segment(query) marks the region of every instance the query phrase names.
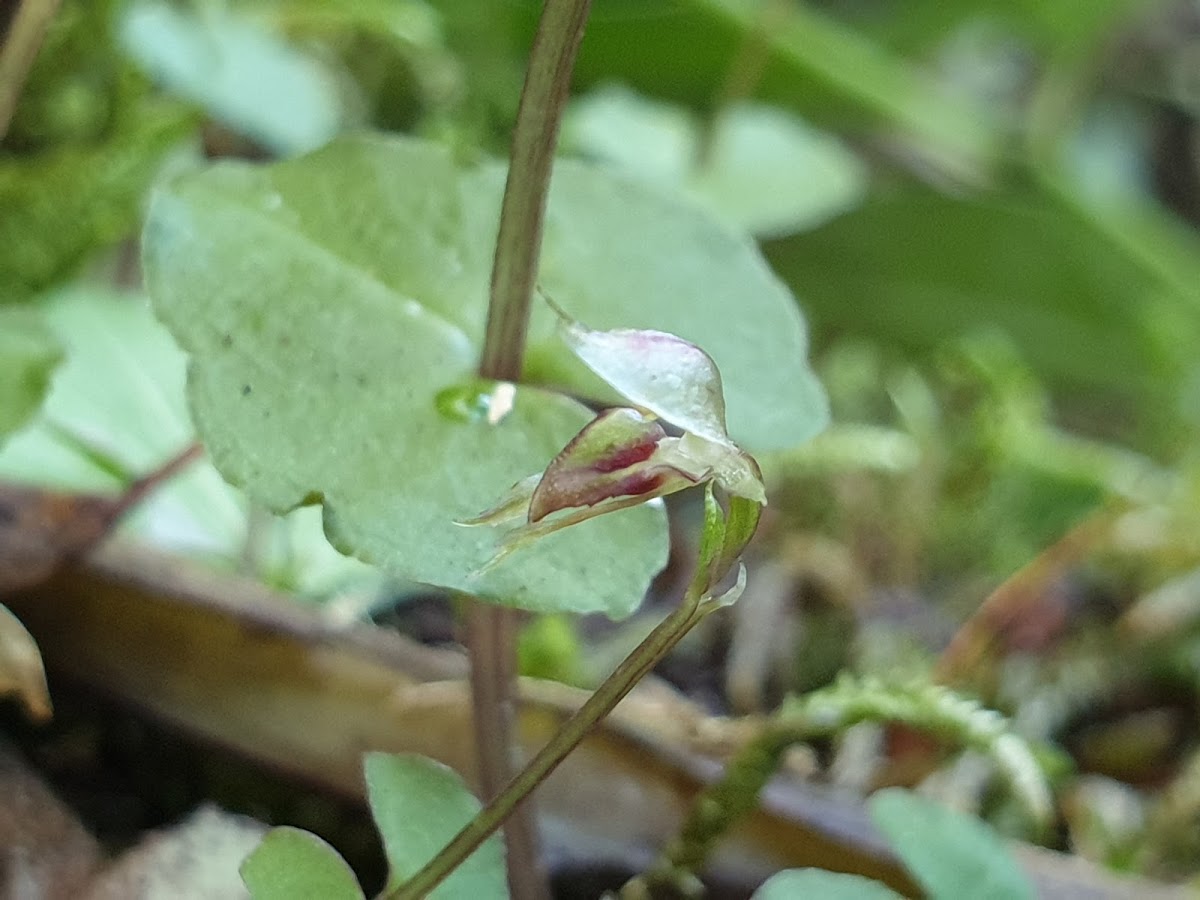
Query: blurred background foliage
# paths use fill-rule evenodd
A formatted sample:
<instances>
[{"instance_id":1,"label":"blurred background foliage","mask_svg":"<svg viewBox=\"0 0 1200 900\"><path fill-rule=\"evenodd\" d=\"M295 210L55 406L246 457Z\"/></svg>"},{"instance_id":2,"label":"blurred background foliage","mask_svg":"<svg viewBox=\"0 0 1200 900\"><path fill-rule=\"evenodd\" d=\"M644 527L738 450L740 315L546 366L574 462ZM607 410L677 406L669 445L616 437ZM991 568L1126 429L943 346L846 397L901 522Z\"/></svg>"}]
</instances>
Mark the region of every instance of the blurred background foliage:
<instances>
[{"instance_id":1,"label":"blurred background foliage","mask_svg":"<svg viewBox=\"0 0 1200 900\"><path fill-rule=\"evenodd\" d=\"M819 350L850 336L877 341L892 361L924 361L950 341L989 329L1007 335L1062 417L1079 430L1168 456L1184 448L1197 402L1194 354L1197 247L1187 219L1197 211L1191 118L1200 79L1192 32L1200 15L1190 4L1127 0L1039 3L791 3L784 0L598 0L584 47L564 148L686 192L763 238L764 250L807 312ZM130 236L151 180L188 154L287 155L311 150L339 131L371 127L440 135L468 154L504 152L538 4L531 2L386 2L379 0L126 3L66 4L52 27L4 143L0 187L5 210L0 292L9 304L65 280L98 250Z\"/></svg>"},{"instance_id":2,"label":"blurred background foliage","mask_svg":"<svg viewBox=\"0 0 1200 900\"><path fill-rule=\"evenodd\" d=\"M843 666L934 665L948 638L996 586L985 669L942 654L939 672L1014 713L1032 735L1066 745L1083 773L1068 785L1071 846L1114 865L1193 875L1200 838L1200 585L1200 462L1196 432L1200 403L1200 3L1182 0L595 0L561 148L682 194L753 235L808 317L815 359L833 401L834 426L809 445L763 459L773 499L758 554L788 601L793 643L747 658L736 621L690 643L733 667L722 704L768 704L775 688L815 687ZM87 389L115 397L130 430L112 433L80 411L96 405L56 395L35 415L62 349L106 328L113 353L166 359L151 322L87 318L103 305L138 303L137 228L153 182L208 157L284 157L316 148L337 133L374 127L442 139L466 159L505 153L539 4L531 0L64 0L0 148L0 359L0 426L32 422L0 452L0 472L95 487L94 460L43 466L64 424L132 467L148 463L134 432L163 454L188 432L179 384L168 402L134 386L156 368L90 365ZM191 522L188 541L150 514L133 523L163 540L233 559L246 531L245 512L211 473L173 513ZM558 621L530 633L525 654L537 672L587 682L578 635ZM268 577L321 596L348 576L296 572L316 552L291 545ZM1111 810L1132 808L1141 827L1124 828ZM1102 523L1071 545L1072 528ZM179 381L181 359L161 361Z\"/></svg>"}]
</instances>

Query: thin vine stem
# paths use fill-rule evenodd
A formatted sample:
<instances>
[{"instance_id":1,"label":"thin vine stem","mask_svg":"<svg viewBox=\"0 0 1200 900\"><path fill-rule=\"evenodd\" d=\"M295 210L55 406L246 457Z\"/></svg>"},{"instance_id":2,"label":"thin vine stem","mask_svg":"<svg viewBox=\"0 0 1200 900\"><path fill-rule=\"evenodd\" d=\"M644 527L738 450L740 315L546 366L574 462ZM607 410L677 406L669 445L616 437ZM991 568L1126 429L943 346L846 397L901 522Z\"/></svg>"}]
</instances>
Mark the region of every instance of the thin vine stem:
<instances>
[{"instance_id":1,"label":"thin vine stem","mask_svg":"<svg viewBox=\"0 0 1200 900\"><path fill-rule=\"evenodd\" d=\"M590 8L590 0L547 0L533 43L514 130L509 170L502 205L491 280L489 310L479 369L481 377L514 382L521 380L531 302L540 255L546 202L558 133L570 86L572 71ZM516 745L512 733L516 679L515 651L517 624L515 611L469 599L465 611L467 647L471 658L471 684L480 789L484 801L493 800L510 779ZM505 827L510 891L519 900L534 900L549 895L538 861L536 823L532 808L527 803L505 809L510 818Z\"/></svg>"}]
</instances>

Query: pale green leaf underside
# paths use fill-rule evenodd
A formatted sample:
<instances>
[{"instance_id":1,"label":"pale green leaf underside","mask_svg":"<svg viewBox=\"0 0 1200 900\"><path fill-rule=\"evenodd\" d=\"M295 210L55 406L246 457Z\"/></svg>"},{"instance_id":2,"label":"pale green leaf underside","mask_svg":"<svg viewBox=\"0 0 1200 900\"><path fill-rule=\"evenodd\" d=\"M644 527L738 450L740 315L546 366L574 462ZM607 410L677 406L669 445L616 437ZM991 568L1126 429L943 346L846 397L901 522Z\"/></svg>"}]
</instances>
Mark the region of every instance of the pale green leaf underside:
<instances>
[{"instance_id":1,"label":"pale green leaf underside","mask_svg":"<svg viewBox=\"0 0 1200 900\"><path fill-rule=\"evenodd\" d=\"M351 869L333 848L313 834L292 827L278 827L269 832L260 844L241 866L240 872L253 900L360 900L364 896Z\"/></svg>"},{"instance_id":2,"label":"pale green leaf underside","mask_svg":"<svg viewBox=\"0 0 1200 900\"><path fill-rule=\"evenodd\" d=\"M0 307L0 441L18 428L38 409L49 386L51 375L61 356L61 350L55 337L36 310L24 307Z\"/></svg>"},{"instance_id":3,"label":"pale green leaf underside","mask_svg":"<svg viewBox=\"0 0 1200 900\"><path fill-rule=\"evenodd\" d=\"M277 511L323 498L329 535L336 545L403 578L458 589L529 609L628 614L665 558L664 519L657 507L624 511L564 530L477 576L500 537L491 529L467 529L454 524L490 507L512 484L543 468L591 417L582 405L548 392L521 387L512 410L497 426L445 415L434 399L470 380L477 363L503 172L497 165L460 173L439 145L395 138L363 137L342 140L306 158L263 167L226 163L182 179L157 195L149 215L144 244L147 281L159 315L192 358L190 393L197 424L212 458L225 476ZM724 371L731 436L751 447L792 446L825 424L825 398L806 364L804 326L795 304L752 247L696 211L585 165L559 163L551 196L542 279L567 311L595 327L642 327L674 332L706 349ZM607 397L612 395L557 339L551 311L536 304L527 375Z\"/></svg>"},{"instance_id":4,"label":"pale green leaf underside","mask_svg":"<svg viewBox=\"0 0 1200 900\"><path fill-rule=\"evenodd\" d=\"M149 472L196 439L185 397L186 359L166 329L155 318L145 297L105 290L92 285L76 285L40 298L37 310L67 356L57 370L39 415L0 446L0 478L59 490L115 493L123 482L113 471L99 466L63 437L59 429L76 436L98 453L109 456L129 476ZM204 460L198 460L158 489L121 522L121 531L173 551L235 562L244 554L247 522L245 500ZM261 549L262 571L270 581L281 580L297 593L323 597L352 585L357 592L378 581L376 571L335 551L324 537L318 510L305 509L263 527L268 538ZM0 327L0 345L7 335Z\"/></svg>"},{"instance_id":5,"label":"pale green leaf underside","mask_svg":"<svg viewBox=\"0 0 1200 900\"><path fill-rule=\"evenodd\" d=\"M393 885L411 878L464 826L479 812L480 805L457 774L442 764L418 755L371 753L365 757L364 771L372 813L382 838L391 870L389 883ZM502 839L498 834L492 836L428 896L444 900L462 900L466 898L504 898L508 896Z\"/></svg>"},{"instance_id":6,"label":"pale green leaf underside","mask_svg":"<svg viewBox=\"0 0 1200 900\"><path fill-rule=\"evenodd\" d=\"M341 144L303 161L262 168L227 164L186 179L156 197L144 237L147 278L159 314L192 358L189 386L193 411L210 456L225 476L277 511L323 498L329 536L337 546L407 579L463 590L523 608L626 615L639 603L650 578L666 560L662 509L643 507L570 528L477 577L473 574L494 554L496 529L470 529L454 524L490 506L510 485L543 467L591 417L573 400L532 388L519 389L512 411L497 425L440 412L437 395L469 380L478 357L469 291L484 292L486 269L473 268L459 246L458 210L452 202L456 175L440 151L415 143L361 140Z\"/></svg>"}]
</instances>

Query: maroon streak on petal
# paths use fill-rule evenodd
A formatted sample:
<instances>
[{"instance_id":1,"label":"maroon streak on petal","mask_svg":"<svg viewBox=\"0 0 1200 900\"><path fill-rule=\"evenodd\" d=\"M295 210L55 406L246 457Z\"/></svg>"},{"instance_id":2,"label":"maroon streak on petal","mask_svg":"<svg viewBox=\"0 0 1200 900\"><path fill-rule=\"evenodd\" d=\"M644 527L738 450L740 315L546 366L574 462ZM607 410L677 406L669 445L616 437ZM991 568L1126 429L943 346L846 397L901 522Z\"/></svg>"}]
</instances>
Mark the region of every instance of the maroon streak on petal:
<instances>
[{"instance_id":1,"label":"maroon streak on petal","mask_svg":"<svg viewBox=\"0 0 1200 900\"><path fill-rule=\"evenodd\" d=\"M649 493L660 487L666 479L666 473L661 470L651 470L647 471L634 472L609 487L608 496L635 496Z\"/></svg>"},{"instance_id":2,"label":"maroon streak on petal","mask_svg":"<svg viewBox=\"0 0 1200 900\"><path fill-rule=\"evenodd\" d=\"M636 410L628 408L614 408L603 413L582 429L550 463L530 499L527 521L533 523L560 509L594 505L605 498L619 495L612 492L631 470L654 468L653 455L666 434L660 424Z\"/></svg>"},{"instance_id":3,"label":"maroon streak on petal","mask_svg":"<svg viewBox=\"0 0 1200 900\"><path fill-rule=\"evenodd\" d=\"M606 474L623 469L647 459L654 453L659 441L666 436L662 428L656 425L654 433L647 434L645 438L638 443L618 448L608 457L597 459L590 467L596 472Z\"/></svg>"},{"instance_id":4,"label":"maroon streak on petal","mask_svg":"<svg viewBox=\"0 0 1200 900\"><path fill-rule=\"evenodd\" d=\"M540 496L535 496L530 508L529 522L534 523L559 510L578 507L593 507L611 499L643 496L647 499L680 490L700 482L696 477L673 466L660 463L650 463L608 476L587 476L583 473L565 473L558 479L547 477L539 486Z\"/></svg>"}]
</instances>

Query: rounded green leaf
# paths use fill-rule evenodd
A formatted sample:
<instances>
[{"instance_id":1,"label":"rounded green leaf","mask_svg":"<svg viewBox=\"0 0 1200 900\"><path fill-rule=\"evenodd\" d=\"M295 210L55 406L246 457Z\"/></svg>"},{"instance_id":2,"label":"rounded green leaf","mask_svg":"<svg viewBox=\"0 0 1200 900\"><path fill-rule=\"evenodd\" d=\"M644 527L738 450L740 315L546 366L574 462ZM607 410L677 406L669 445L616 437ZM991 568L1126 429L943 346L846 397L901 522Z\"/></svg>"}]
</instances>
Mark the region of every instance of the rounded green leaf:
<instances>
[{"instance_id":1,"label":"rounded green leaf","mask_svg":"<svg viewBox=\"0 0 1200 900\"><path fill-rule=\"evenodd\" d=\"M370 806L383 841L391 869L389 884L396 885L412 877L480 811L480 804L453 770L428 758L410 754L371 753L365 757L364 768ZM444 900L461 900L468 898L503 898L508 896L503 841L498 833L487 840L428 896Z\"/></svg>"},{"instance_id":2,"label":"rounded green leaf","mask_svg":"<svg viewBox=\"0 0 1200 900\"><path fill-rule=\"evenodd\" d=\"M985 900L1032 900L1036 895L1031 884L1000 837L987 825L976 818L954 811L902 789L889 789L874 793L869 802L871 817L890 842L913 875L933 900L969 897Z\"/></svg>"},{"instance_id":3,"label":"rounded green leaf","mask_svg":"<svg viewBox=\"0 0 1200 900\"><path fill-rule=\"evenodd\" d=\"M880 882L859 876L837 873L816 869L796 869L781 871L767 880L753 895L752 900L897 900L900 896Z\"/></svg>"},{"instance_id":4,"label":"rounded green leaf","mask_svg":"<svg viewBox=\"0 0 1200 900\"><path fill-rule=\"evenodd\" d=\"M460 172L442 146L409 140L370 137L342 140L308 157L267 167L224 164L185 178L158 194L144 234L147 281L160 316L192 357L190 386L193 411L212 458L225 476L277 511L323 500L328 533L337 545L404 578L450 587L533 610L630 612L666 556L662 514L656 507L624 511L573 527L482 573L499 536L454 525L488 507L511 485L543 468L590 418L585 407L559 396L523 386L506 415L490 416L475 403L438 400L473 389L504 170L496 165ZM678 334L708 352L724 372L731 435L752 447L789 446L815 433L827 418L824 395L806 364L804 325L792 299L746 238L734 235L692 207L594 169L561 162L551 193L543 281L570 312L597 327L646 327ZM589 392L609 393L555 336L552 313L536 308L527 374Z\"/></svg>"},{"instance_id":5,"label":"rounded green leaf","mask_svg":"<svg viewBox=\"0 0 1200 900\"><path fill-rule=\"evenodd\" d=\"M281 827L271 830L240 868L241 876L253 900L361 900L364 896L351 869L335 850L314 834L291 827Z\"/></svg>"},{"instance_id":6,"label":"rounded green leaf","mask_svg":"<svg viewBox=\"0 0 1200 900\"><path fill-rule=\"evenodd\" d=\"M442 148L407 140L358 139L338 143L306 158L266 167L225 164L185 178L156 195L143 239L147 281L159 315L192 358L189 389L193 412L210 457L226 477L278 512L316 501L324 502L327 533L336 546L406 579L448 587L537 611L602 611L614 617L631 613L666 556L665 527L661 508L630 509L565 530L478 576L500 538L493 530L456 525L491 505L509 486L544 467L592 416L574 400L533 388L519 387L506 413L489 415L487 390L474 379L491 253L465 243L457 201L457 175ZM447 402L464 391L480 392L471 402Z\"/></svg>"}]
</instances>

